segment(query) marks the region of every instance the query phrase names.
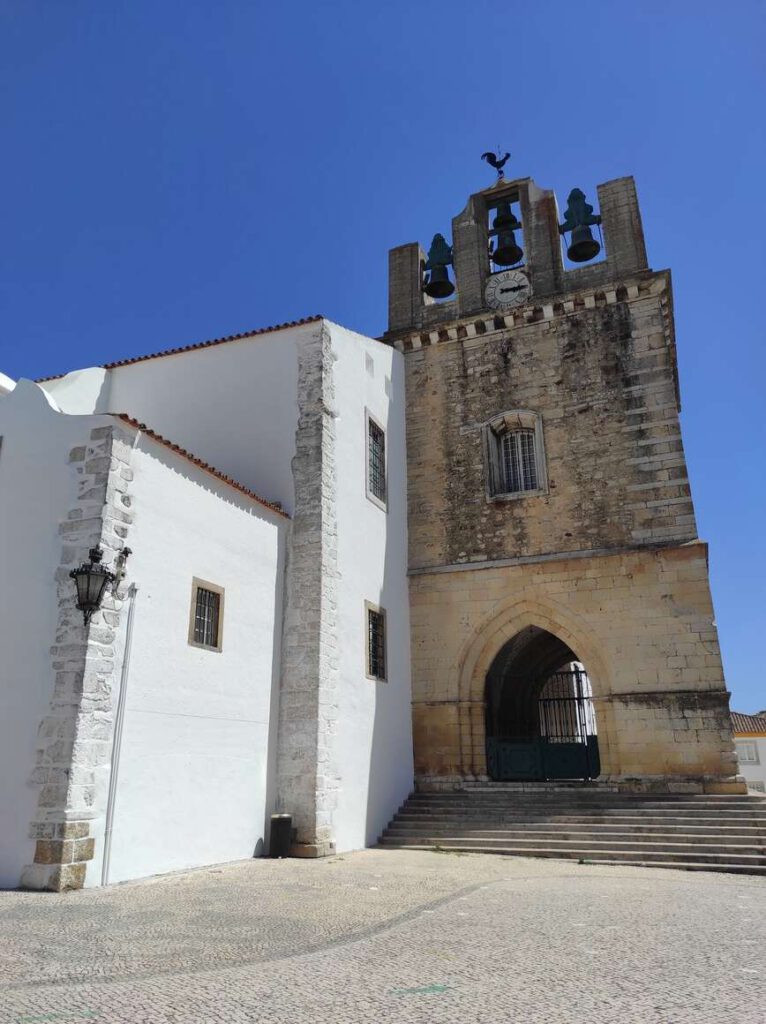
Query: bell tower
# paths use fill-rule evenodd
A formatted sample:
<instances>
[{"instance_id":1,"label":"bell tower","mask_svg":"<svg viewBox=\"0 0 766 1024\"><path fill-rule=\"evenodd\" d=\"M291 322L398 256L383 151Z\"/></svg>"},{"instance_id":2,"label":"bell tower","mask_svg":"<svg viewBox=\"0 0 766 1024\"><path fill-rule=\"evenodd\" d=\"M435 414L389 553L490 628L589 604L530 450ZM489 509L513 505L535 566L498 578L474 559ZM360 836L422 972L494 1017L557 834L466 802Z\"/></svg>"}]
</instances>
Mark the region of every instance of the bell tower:
<instances>
[{"instance_id":1,"label":"bell tower","mask_svg":"<svg viewBox=\"0 0 766 1024\"><path fill-rule=\"evenodd\" d=\"M408 518L415 761L418 786L449 786L469 780L598 779L627 788L745 791L736 771L726 693L708 582L706 545L699 541L682 443L670 271L649 268L634 180L628 177L600 184L592 206L581 189L571 189L562 216L554 194L525 177L507 182L501 175L493 186L473 194L451 224L451 239L437 233L427 253L415 242L390 251L388 341L405 356L408 463ZM582 719L561 689L583 666L578 700L588 701ZM549 717L555 711L563 735L552 737Z\"/></svg>"}]
</instances>

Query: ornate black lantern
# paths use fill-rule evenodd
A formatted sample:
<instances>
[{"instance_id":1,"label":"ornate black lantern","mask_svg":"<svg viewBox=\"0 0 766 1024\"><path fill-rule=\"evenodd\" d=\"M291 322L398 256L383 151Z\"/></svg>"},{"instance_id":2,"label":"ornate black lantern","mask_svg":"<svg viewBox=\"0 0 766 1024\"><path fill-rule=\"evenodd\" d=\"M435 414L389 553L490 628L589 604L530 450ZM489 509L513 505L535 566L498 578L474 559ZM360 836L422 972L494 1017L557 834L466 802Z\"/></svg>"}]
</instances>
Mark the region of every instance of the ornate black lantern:
<instances>
[{"instance_id":1,"label":"ornate black lantern","mask_svg":"<svg viewBox=\"0 0 766 1024\"><path fill-rule=\"evenodd\" d=\"M94 612L99 609L105 592L108 586L115 582L117 575L101 564L103 553L101 549L97 547L89 551L89 561L69 573L70 577L75 583L77 597L76 606L83 613L86 628Z\"/></svg>"}]
</instances>

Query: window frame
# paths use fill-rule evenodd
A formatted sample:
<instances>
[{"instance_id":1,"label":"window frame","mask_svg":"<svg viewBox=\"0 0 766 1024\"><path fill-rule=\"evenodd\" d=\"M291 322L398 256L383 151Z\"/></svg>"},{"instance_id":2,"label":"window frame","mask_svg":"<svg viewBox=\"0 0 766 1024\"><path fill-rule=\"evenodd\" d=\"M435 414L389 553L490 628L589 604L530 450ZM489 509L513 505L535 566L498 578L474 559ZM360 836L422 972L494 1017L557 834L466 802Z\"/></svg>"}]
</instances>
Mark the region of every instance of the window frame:
<instances>
[{"instance_id":1,"label":"window frame","mask_svg":"<svg viewBox=\"0 0 766 1024\"><path fill-rule=\"evenodd\" d=\"M742 765L757 765L761 764L757 741L754 739L748 739L744 738L740 739L735 739L735 747L739 763ZM754 756L752 759L742 756L741 748L752 747Z\"/></svg>"},{"instance_id":2,"label":"window frame","mask_svg":"<svg viewBox=\"0 0 766 1024\"><path fill-rule=\"evenodd\" d=\"M542 417L534 411L525 409L513 409L496 416L483 425L485 472L485 490L487 502L496 502L514 500L549 494ZM512 491L505 491L505 475L503 463L503 438L516 431L529 431L533 431L534 457L537 481L537 487L528 490Z\"/></svg>"},{"instance_id":3,"label":"window frame","mask_svg":"<svg viewBox=\"0 0 766 1024\"><path fill-rule=\"evenodd\" d=\"M387 512L389 487L388 466L388 455L387 432L385 428L377 418L370 413L369 409L365 409L365 487L366 497L382 511ZM373 491L371 487L371 467L370 463L371 447L371 434L370 423L374 425L383 434L383 456L384 490L385 498L381 499Z\"/></svg>"},{"instance_id":4,"label":"window frame","mask_svg":"<svg viewBox=\"0 0 766 1024\"><path fill-rule=\"evenodd\" d=\"M387 615L385 609L365 600L364 605L364 621L365 675L367 679L377 682L388 683L388 644ZM383 625L383 649L384 675L373 675L370 670L371 665L370 632L370 612L381 616Z\"/></svg>"},{"instance_id":5,"label":"window frame","mask_svg":"<svg viewBox=\"0 0 766 1024\"><path fill-rule=\"evenodd\" d=\"M193 577L192 581L191 598L189 617L188 644L198 649L218 653L222 653L224 619L225 591L223 587L201 578ZM217 644L214 646L198 642L195 638L195 625L198 594L199 590L206 590L219 596L218 616Z\"/></svg>"}]
</instances>

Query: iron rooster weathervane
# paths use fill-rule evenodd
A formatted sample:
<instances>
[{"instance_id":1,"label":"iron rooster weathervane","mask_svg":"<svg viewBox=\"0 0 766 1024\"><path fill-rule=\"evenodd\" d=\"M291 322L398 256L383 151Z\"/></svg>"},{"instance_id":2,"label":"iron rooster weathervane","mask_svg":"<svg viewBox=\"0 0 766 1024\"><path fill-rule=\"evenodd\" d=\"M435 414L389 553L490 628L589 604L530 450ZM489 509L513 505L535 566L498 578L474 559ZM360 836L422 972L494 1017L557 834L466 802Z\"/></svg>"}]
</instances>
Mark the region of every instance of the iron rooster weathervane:
<instances>
[{"instance_id":1,"label":"iron rooster weathervane","mask_svg":"<svg viewBox=\"0 0 766 1024\"><path fill-rule=\"evenodd\" d=\"M490 151L485 152L481 155L481 159L485 161L493 167L494 167L498 174L498 178L502 178L504 175L503 168L506 162L510 158L510 153L506 152L501 158L499 147L496 154Z\"/></svg>"}]
</instances>

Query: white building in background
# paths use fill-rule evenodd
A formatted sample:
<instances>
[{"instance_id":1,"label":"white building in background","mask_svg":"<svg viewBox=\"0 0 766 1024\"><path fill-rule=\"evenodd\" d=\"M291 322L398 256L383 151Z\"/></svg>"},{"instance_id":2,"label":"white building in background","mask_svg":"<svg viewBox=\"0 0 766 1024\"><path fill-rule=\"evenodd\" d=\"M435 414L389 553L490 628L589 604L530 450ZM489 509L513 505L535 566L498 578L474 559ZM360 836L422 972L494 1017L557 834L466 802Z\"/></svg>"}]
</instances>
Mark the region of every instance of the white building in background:
<instances>
[{"instance_id":1,"label":"white building in background","mask_svg":"<svg viewBox=\"0 0 766 1024\"><path fill-rule=\"evenodd\" d=\"M748 788L760 792L766 792L766 710L755 715L751 715L735 712L731 713L735 746L739 764L739 773L745 778Z\"/></svg>"},{"instance_id":2,"label":"white building in background","mask_svg":"<svg viewBox=\"0 0 766 1024\"><path fill-rule=\"evenodd\" d=\"M250 856L266 849L271 812L291 812L297 831L293 853L312 856L364 847L375 839L412 787L412 756L406 544L406 478L403 358L394 348L317 318L65 375L38 383L0 379L0 647L3 653L0 717L0 885L56 889L95 885ZM94 547L103 550L103 563L120 576L87 627L76 607L72 572Z\"/></svg>"}]
</instances>

